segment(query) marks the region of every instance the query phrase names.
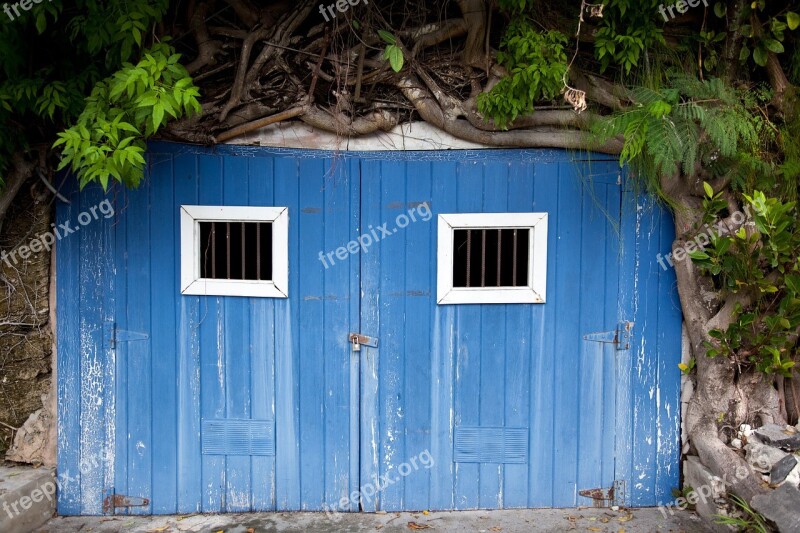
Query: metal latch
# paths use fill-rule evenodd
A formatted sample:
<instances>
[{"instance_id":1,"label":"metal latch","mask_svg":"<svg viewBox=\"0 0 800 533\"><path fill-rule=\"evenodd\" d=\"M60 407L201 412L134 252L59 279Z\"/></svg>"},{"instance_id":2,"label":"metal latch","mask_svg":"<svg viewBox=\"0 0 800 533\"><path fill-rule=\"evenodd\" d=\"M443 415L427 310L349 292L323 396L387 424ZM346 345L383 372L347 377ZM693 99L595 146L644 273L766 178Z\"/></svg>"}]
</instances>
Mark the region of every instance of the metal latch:
<instances>
[{"instance_id":1,"label":"metal latch","mask_svg":"<svg viewBox=\"0 0 800 533\"><path fill-rule=\"evenodd\" d=\"M121 494L110 494L103 500L103 510L104 514L114 513L115 508L122 507L144 507L149 505L150 501L148 498L134 497Z\"/></svg>"},{"instance_id":2,"label":"metal latch","mask_svg":"<svg viewBox=\"0 0 800 533\"><path fill-rule=\"evenodd\" d=\"M352 351L360 351L362 344L369 347L378 348L378 339L355 333L350 333L349 337L348 339L352 346Z\"/></svg>"},{"instance_id":3,"label":"metal latch","mask_svg":"<svg viewBox=\"0 0 800 533\"><path fill-rule=\"evenodd\" d=\"M628 350L630 347L630 341L634 324L633 322L624 321L619 323L616 330L608 332L596 333L588 334L583 337L584 340L595 342L615 344L617 350Z\"/></svg>"}]
</instances>

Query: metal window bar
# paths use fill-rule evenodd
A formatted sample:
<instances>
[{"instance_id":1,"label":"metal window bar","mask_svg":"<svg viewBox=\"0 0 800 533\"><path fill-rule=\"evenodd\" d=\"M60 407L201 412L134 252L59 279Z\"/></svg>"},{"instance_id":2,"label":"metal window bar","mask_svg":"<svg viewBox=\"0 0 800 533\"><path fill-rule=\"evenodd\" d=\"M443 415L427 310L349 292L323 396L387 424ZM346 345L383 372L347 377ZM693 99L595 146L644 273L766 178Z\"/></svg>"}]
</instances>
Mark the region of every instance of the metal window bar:
<instances>
[{"instance_id":1,"label":"metal window bar","mask_svg":"<svg viewBox=\"0 0 800 533\"><path fill-rule=\"evenodd\" d=\"M211 278L216 278L216 223L211 221L211 257L212 255L211 264Z\"/></svg>"},{"instance_id":2,"label":"metal window bar","mask_svg":"<svg viewBox=\"0 0 800 533\"><path fill-rule=\"evenodd\" d=\"M486 228L481 230L482 235L481 252L481 288L486 287L486 279L485 281L486 273Z\"/></svg>"},{"instance_id":3,"label":"metal window bar","mask_svg":"<svg viewBox=\"0 0 800 533\"><path fill-rule=\"evenodd\" d=\"M466 265L466 287L471 287L471 254L472 234L472 230L468 228L467 233L467 242Z\"/></svg>"},{"instance_id":4,"label":"metal window bar","mask_svg":"<svg viewBox=\"0 0 800 533\"><path fill-rule=\"evenodd\" d=\"M497 277L496 275L497 281L497 287L501 287L501 268L502 246L502 237L503 231L498 229L497 232Z\"/></svg>"},{"instance_id":5,"label":"metal window bar","mask_svg":"<svg viewBox=\"0 0 800 533\"><path fill-rule=\"evenodd\" d=\"M227 279L231 279L231 263L230 259L231 253L231 239L230 222L226 222L226 275Z\"/></svg>"},{"instance_id":6,"label":"metal window bar","mask_svg":"<svg viewBox=\"0 0 800 533\"><path fill-rule=\"evenodd\" d=\"M246 266L245 256L245 252L246 248L245 243L246 243L245 232L245 224L243 221L241 224L241 278L242 280L246 279L245 264Z\"/></svg>"},{"instance_id":7,"label":"metal window bar","mask_svg":"<svg viewBox=\"0 0 800 533\"><path fill-rule=\"evenodd\" d=\"M256 224L256 279L261 281L261 224L260 222Z\"/></svg>"},{"instance_id":8,"label":"metal window bar","mask_svg":"<svg viewBox=\"0 0 800 533\"><path fill-rule=\"evenodd\" d=\"M513 253L512 276L512 286L517 287L517 261L518 239L518 230L514 228L513 233Z\"/></svg>"}]
</instances>

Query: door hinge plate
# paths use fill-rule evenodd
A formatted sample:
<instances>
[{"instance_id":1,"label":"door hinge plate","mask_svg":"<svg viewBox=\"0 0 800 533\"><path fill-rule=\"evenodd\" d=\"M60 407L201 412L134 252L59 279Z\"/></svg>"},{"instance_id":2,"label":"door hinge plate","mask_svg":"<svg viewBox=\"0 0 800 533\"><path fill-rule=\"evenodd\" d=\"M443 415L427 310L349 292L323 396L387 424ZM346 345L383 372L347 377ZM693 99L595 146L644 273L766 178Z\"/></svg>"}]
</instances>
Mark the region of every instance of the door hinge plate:
<instances>
[{"instance_id":1,"label":"door hinge plate","mask_svg":"<svg viewBox=\"0 0 800 533\"><path fill-rule=\"evenodd\" d=\"M619 323L616 330L607 332L595 333L584 335L583 339L588 341L595 342L614 344L617 350L629 350L630 344L634 322L624 321Z\"/></svg>"},{"instance_id":2,"label":"door hinge plate","mask_svg":"<svg viewBox=\"0 0 800 533\"><path fill-rule=\"evenodd\" d=\"M120 494L110 494L103 500L103 512L106 514L113 514L115 509L121 507L144 507L149 505L150 501L148 498L137 497Z\"/></svg>"},{"instance_id":3,"label":"door hinge plate","mask_svg":"<svg viewBox=\"0 0 800 533\"><path fill-rule=\"evenodd\" d=\"M616 506L625 507L626 485L625 480L615 480L610 488L600 488L580 490L579 495L593 500L593 507L600 507L602 508Z\"/></svg>"},{"instance_id":4,"label":"door hinge plate","mask_svg":"<svg viewBox=\"0 0 800 533\"><path fill-rule=\"evenodd\" d=\"M117 342L128 342L148 340L149 338L149 334L142 332L138 332L118 329L116 322L106 322L106 335L110 348L115 348Z\"/></svg>"}]
</instances>

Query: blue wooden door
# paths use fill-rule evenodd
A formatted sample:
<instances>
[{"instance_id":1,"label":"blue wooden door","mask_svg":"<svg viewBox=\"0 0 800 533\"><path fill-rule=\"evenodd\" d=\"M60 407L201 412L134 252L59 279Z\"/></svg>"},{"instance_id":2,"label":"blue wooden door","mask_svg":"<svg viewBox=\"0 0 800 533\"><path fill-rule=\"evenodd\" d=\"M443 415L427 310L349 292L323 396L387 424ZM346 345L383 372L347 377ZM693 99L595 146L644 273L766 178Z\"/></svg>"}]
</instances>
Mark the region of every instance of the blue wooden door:
<instances>
[{"instance_id":1,"label":"blue wooden door","mask_svg":"<svg viewBox=\"0 0 800 533\"><path fill-rule=\"evenodd\" d=\"M668 252L673 237L668 214L637 194L621 191L615 162L578 162L563 152L502 151L419 154L335 154L231 147L208 149L154 143L149 153L148 178L140 190L114 192L115 215L58 242L59 471L77 481L61 485L58 507L60 514L229 512L279 510L400 510L545 507L589 504L577 492L627 479L631 505L651 505L667 501L678 480L680 316L675 300L674 274L659 270L655 254ZM437 214L548 212L547 303L512 305L438 305L436 301ZM284 206L289 212L289 297L285 299L180 295L180 205ZM99 189L67 192L73 203L58 206L58 223L77 226L80 214L103 200ZM613 330L625 319L637 323L629 351L584 338ZM352 350L350 332L377 339ZM107 507L108 502L136 504L130 507Z\"/></svg>"},{"instance_id":2,"label":"blue wooden door","mask_svg":"<svg viewBox=\"0 0 800 533\"><path fill-rule=\"evenodd\" d=\"M386 485L364 507L369 510L564 507L591 503L578 497L579 489L610 487L614 480L616 365L614 345L582 340L585 335L613 330L618 322L619 235L621 189L613 162L584 167L590 174L580 176L578 164L569 161L541 162L491 156L472 161L366 161L362 163L362 228L387 224L392 233L362 257L362 333L379 338L379 347L362 357L362 485ZM547 304L521 305L436 305L436 214L501 212L545 212L549 214ZM422 203L431 207L432 218L408 223L402 217Z\"/></svg>"},{"instance_id":3,"label":"blue wooden door","mask_svg":"<svg viewBox=\"0 0 800 533\"><path fill-rule=\"evenodd\" d=\"M325 268L318 254L348 241L358 225L359 184L357 163L321 158L300 159L272 154L261 157L227 157L217 154L151 154L148 185L117 200L125 211L113 229L117 244L113 329L115 365L113 484L113 492L138 505L103 512L147 514L323 509L323 505L350 495L358 484L358 359L353 359L347 337L358 320L358 255L337 261L336 268ZM179 295L179 209L180 205L286 206L289 210L290 298L284 299ZM358 509L357 499L345 509Z\"/></svg>"}]
</instances>

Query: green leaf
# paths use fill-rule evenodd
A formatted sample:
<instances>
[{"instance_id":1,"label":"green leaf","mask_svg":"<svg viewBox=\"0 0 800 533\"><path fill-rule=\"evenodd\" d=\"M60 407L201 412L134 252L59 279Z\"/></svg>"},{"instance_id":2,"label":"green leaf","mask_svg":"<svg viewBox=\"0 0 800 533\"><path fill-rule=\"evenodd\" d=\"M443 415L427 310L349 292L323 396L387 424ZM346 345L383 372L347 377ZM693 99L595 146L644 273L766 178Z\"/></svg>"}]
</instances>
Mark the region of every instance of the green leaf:
<instances>
[{"instance_id":1,"label":"green leaf","mask_svg":"<svg viewBox=\"0 0 800 533\"><path fill-rule=\"evenodd\" d=\"M788 12L786 16L787 18L787 24L790 30L794 30L800 27L800 15L794 12Z\"/></svg>"},{"instance_id":2,"label":"green leaf","mask_svg":"<svg viewBox=\"0 0 800 533\"><path fill-rule=\"evenodd\" d=\"M703 187L707 197L709 198L713 198L714 194L713 189L709 183L705 182L703 182Z\"/></svg>"},{"instance_id":3,"label":"green leaf","mask_svg":"<svg viewBox=\"0 0 800 533\"><path fill-rule=\"evenodd\" d=\"M699 261L710 259L710 256L704 252L697 250L695 250L687 253L688 256L694 260Z\"/></svg>"},{"instance_id":4,"label":"green leaf","mask_svg":"<svg viewBox=\"0 0 800 533\"><path fill-rule=\"evenodd\" d=\"M784 52L784 47L782 43L774 39L764 39L763 43L766 48L770 51L776 53L780 53Z\"/></svg>"},{"instance_id":5,"label":"green leaf","mask_svg":"<svg viewBox=\"0 0 800 533\"><path fill-rule=\"evenodd\" d=\"M390 64L392 68L395 72L399 72L402 68L404 63L404 58L401 50L398 46L392 45L388 45L383 56L388 59Z\"/></svg>"},{"instance_id":6,"label":"green leaf","mask_svg":"<svg viewBox=\"0 0 800 533\"><path fill-rule=\"evenodd\" d=\"M766 49L762 46L758 46L753 52L753 58L756 63L760 66L766 66L767 62L768 54Z\"/></svg>"},{"instance_id":7,"label":"green leaf","mask_svg":"<svg viewBox=\"0 0 800 533\"><path fill-rule=\"evenodd\" d=\"M379 35L383 41L390 45L395 45L396 43L396 38L390 33L384 30L378 30Z\"/></svg>"},{"instance_id":8,"label":"green leaf","mask_svg":"<svg viewBox=\"0 0 800 533\"><path fill-rule=\"evenodd\" d=\"M719 18L724 18L727 12L727 4L719 1L715 3L714 7L714 11L715 15Z\"/></svg>"}]
</instances>

